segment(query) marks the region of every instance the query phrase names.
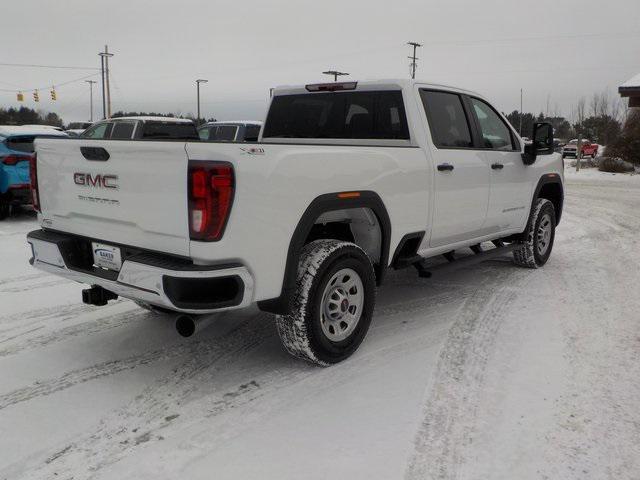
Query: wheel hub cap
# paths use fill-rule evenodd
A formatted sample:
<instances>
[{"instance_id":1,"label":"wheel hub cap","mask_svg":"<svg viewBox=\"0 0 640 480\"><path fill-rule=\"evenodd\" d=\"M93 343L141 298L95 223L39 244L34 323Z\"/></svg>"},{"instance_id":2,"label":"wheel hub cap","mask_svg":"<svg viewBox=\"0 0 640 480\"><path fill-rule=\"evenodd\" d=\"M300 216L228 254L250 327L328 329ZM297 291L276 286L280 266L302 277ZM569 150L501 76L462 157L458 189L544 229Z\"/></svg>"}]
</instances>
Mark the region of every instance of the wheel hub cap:
<instances>
[{"instance_id":1,"label":"wheel hub cap","mask_svg":"<svg viewBox=\"0 0 640 480\"><path fill-rule=\"evenodd\" d=\"M536 235L537 245L537 250L539 255L544 255L548 250L551 243L552 227L551 221L551 217L547 214L545 214L540 221Z\"/></svg>"},{"instance_id":2,"label":"wheel hub cap","mask_svg":"<svg viewBox=\"0 0 640 480\"><path fill-rule=\"evenodd\" d=\"M361 317L364 300L364 288L360 276L352 269L346 268L338 271L330 278L323 293L321 309L321 323L322 331L329 340L336 342L346 339L353 332Z\"/></svg>"}]
</instances>

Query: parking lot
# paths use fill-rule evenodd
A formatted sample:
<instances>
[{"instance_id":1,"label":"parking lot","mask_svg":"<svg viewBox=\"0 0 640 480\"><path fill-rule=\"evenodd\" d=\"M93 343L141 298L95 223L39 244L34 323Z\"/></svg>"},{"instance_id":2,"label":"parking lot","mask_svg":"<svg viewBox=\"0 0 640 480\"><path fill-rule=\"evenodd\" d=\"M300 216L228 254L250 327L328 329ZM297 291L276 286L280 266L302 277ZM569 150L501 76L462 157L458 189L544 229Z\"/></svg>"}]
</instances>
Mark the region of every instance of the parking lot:
<instances>
[{"instance_id":1,"label":"parking lot","mask_svg":"<svg viewBox=\"0 0 640 480\"><path fill-rule=\"evenodd\" d=\"M390 479L395 478L519 479L637 478L640 471L640 247L640 176L614 175L585 170L568 174L565 209L550 262L540 270L518 269L505 257L429 280L419 279L413 269L392 272L378 295L375 317L366 342L351 359L330 368L317 368L295 360L284 352L277 337L273 316L253 310L222 315L208 328L189 340L177 337L170 318L150 313L123 299L102 308L81 304L81 286L31 269L25 234L38 227L34 215L21 211L0 225L0 479L81 479L208 478L225 479L306 478Z\"/></svg>"}]
</instances>

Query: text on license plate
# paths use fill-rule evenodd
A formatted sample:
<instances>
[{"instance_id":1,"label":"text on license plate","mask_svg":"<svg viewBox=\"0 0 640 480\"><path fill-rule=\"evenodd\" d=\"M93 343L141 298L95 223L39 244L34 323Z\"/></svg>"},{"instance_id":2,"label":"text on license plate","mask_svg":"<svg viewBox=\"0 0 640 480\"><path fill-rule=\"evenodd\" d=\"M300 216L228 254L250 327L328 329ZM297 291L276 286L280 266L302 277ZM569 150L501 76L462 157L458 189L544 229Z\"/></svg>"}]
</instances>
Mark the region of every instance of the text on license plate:
<instances>
[{"instance_id":1,"label":"text on license plate","mask_svg":"<svg viewBox=\"0 0 640 480\"><path fill-rule=\"evenodd\" d=\"M120 270L122 264L121 253L119 248L95 242L92 242L92 246L94 265L100 267L118 271Z\"/></svg>"}]
</instances>

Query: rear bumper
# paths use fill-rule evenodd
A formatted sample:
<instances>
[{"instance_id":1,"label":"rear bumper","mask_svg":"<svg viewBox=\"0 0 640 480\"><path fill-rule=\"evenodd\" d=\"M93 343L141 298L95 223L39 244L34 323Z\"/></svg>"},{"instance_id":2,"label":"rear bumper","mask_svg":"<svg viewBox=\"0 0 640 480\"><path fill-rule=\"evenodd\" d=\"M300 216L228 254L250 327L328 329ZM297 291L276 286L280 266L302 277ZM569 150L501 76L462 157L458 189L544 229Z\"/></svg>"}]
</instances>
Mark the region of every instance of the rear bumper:
<instances>
[{"instance_id":1,"label":"rear bumper","mask_svg":"<svg viewBox=\"0 0 640 480\"><path fill-rule=\"evenodd\" d=\"M252 302L254 281L246 267L236 264L198 266L178 258L119 245L123 253L123 262L120 272L104 270L93 266L91 261L86 258L86 247L93 239L37 229L26 236L32 250L31 264L38 269L85 284L100 286L120 296L185 313L209 313L246 307Z\"/></svg>"}]
</instances>

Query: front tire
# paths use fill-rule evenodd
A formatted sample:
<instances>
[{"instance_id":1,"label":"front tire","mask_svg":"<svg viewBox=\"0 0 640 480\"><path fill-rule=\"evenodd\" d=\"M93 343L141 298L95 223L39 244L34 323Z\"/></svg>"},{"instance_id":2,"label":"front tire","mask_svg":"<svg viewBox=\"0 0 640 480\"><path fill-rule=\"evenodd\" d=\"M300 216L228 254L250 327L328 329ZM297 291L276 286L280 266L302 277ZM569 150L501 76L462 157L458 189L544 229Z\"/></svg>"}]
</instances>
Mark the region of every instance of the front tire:
<instances>
[{"instance_id":1,"label":"front tire","mask_svg":"<svg viewBox=\"0 0 640 480\"><path fill-rule=\"evenodd\" d=\"M297 274L297 283L289 314L276 316L276 324L279 335L285 348L291 355L322 366L326 366L340 362L353 354L362 342L370 326L375 303L375 275L371 261L364 251L353 243L327 239L310 242L302 249Z\"/></svg>"},{"instance_id":2,"label":"front tire","mask_svg":"<svg viewBox=\"0 0 640 480\"><path fill-rule=\"evenodd\" d=\"M555 236L556 217L553 203L547 199L536 199L533 207L520 247L513 252L514 256L514 260L517 265L529 268L538 268L544 265L547 261L551 253Z\"/></svg>"}]
</instances>

